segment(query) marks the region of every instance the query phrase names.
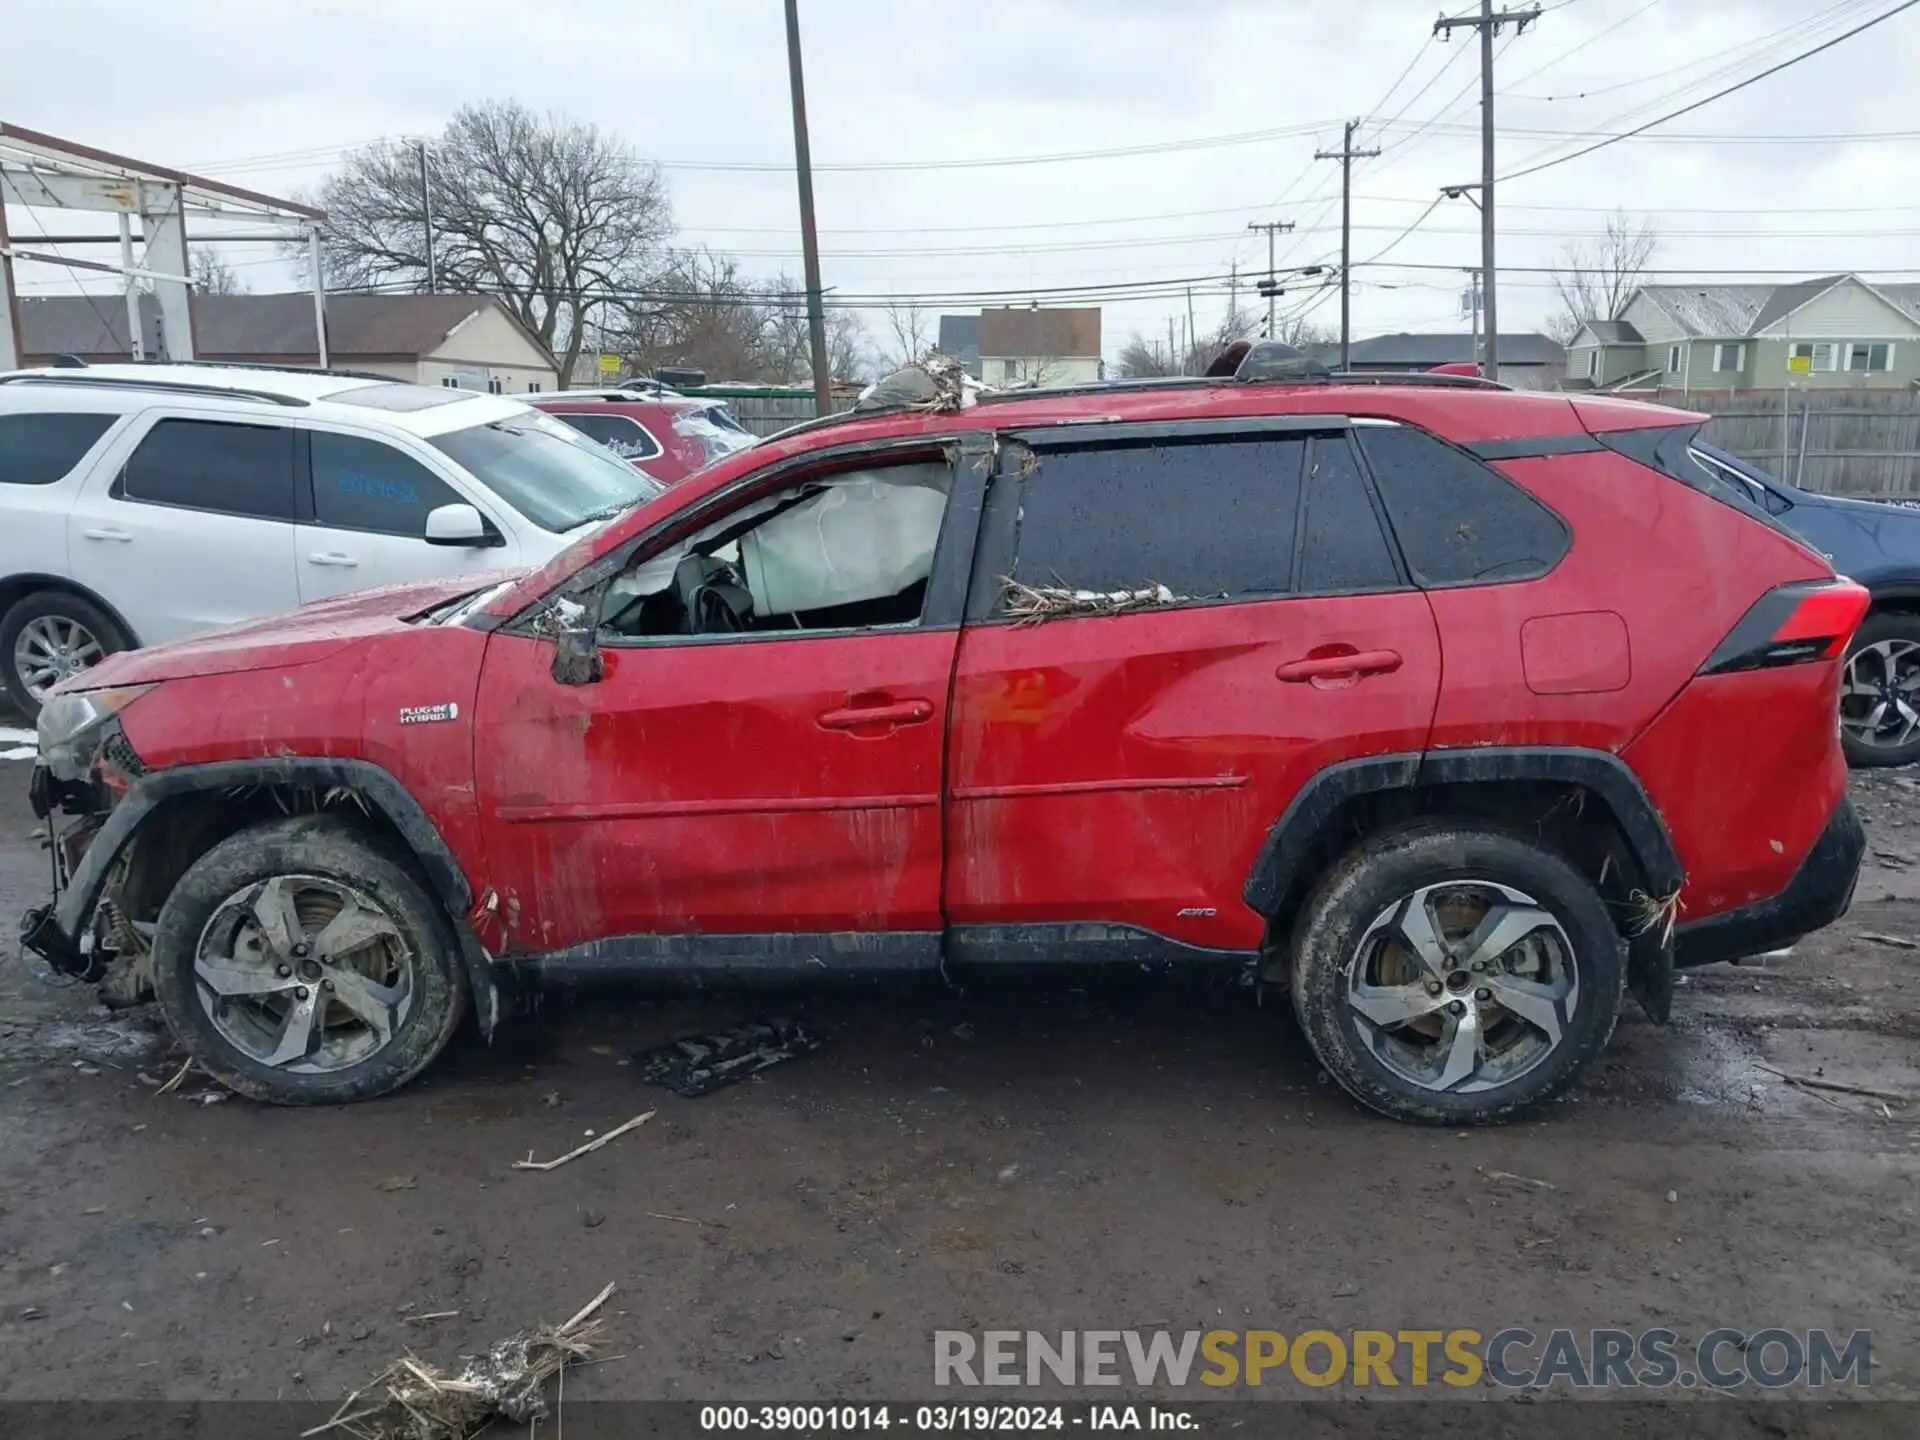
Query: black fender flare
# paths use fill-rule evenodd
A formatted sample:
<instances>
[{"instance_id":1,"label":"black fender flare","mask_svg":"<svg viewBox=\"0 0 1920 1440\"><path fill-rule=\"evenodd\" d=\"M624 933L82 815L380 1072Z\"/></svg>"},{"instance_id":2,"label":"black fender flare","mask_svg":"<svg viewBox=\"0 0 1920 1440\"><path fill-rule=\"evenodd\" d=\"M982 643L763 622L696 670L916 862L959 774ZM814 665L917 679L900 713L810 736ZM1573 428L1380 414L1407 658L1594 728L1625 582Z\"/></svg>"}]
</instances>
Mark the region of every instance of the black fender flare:
<instances>
[{"instance_id":1,"label":"black fender flare","mask_svg":"<svg viewBox=\"0 0 1920 1440\"><path fill-rule=\"evenodd\" d=\"M418 801L389 771L369 761L346 758L289 756L184 766L152 772L138 780L108 816L74 871L54 911L53 923L75 953L112 867L139 830L163 803L183 795L251 786L301 785L324 789L344 787L360 795L395 827L419 864L431 890L442 903L459 944L481 1033L490 1037L500 1017L500 1002L491 962L467 918L473 899L471 887L446 841Z\"/></svg>"},{"instance_id":2,"label":"black fender flare","mask_svg":"<svg viewBox=\"0 0 1920 1440\"><path fill-rule=\"evenodd\" d=\"M1321 770L1299 791L1264 841L1242 894L1248 906L1273 919L1310 859L1315 835L1343 804L1357 795L1398 788L1520 780L1563 784L1588 788L1608 804L1653 894L1666 895L1679 889L1685 874L1664 821L1629 766L1609 752L1575 747L1489 747L1394 754L1346 761Z\"/></svg>"}]
</instances>

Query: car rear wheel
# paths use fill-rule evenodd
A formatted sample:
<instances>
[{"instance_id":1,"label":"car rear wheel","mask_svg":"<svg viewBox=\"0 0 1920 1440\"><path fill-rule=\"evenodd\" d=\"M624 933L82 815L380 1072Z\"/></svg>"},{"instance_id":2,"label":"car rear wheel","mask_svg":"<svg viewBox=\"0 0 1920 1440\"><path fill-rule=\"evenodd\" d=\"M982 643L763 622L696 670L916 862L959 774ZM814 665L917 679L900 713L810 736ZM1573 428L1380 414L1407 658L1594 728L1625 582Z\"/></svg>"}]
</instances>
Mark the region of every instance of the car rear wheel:
<instances>
[{"instance_id":1,"label":"car rear wheel","mask_svg":"<svg viewBox=\"0 0 1920 1440\"><path fill-rule=\"evenodd\" d=\"M175 1034L205 1070L242 1095L276 1104L315 1104L359 1100L391 1092L418 1074L444 1047L461 1020L467 999L456 941L439 907L398 859L373 839L330 817L302 816L251 826L211 849L190 867L163 906L154 938L154 984L159 1004Z\"/></svg>"},{"instance_id":2,"label":"car rear wheel","mask_svg":"<svg viewBox=\"0 0 1920 1440\"><path fill-rule=\"evenodd\" d=\"M0 654L6 660L5 683L9 698L29 720L34 719L52 686L98 663L109 654L129 648L129 642L119 625L96 604L70 591L44 590L28 595L13 605L0 622Z\"/></svg>"},{"instance_id":3,"label":"car rear wheel","mask_svg":"<svg viewBox=\"0 0 1920 1440\"><path fill-rule=\"evenodd\" d=\"M1840 720L1843 750L1853 766L1907 765L1920 759L1920 615L1885 610L1870 616L1856 634L1845 660L1840 697Z\"/></svg>"},{"instance_id":4,"label":"car rear wheel","mask_svg":"<svg viewBox=\"0 0 1920 1440\"><path fill-rule=\"evenodd\" d=\"M1431 1123L1461 1124L1497 1122L1565 1092L1605 1046L1618 1016L1624 971L1621 943L1598 892L1567 860L1516 834L1470 822L1423 822L1369 837L1334 865L1304 905L1293 934L1292 991L1296 1014L1321 1064L1357 1100L1391 1117Z\"/></svg>"}]
</instances>

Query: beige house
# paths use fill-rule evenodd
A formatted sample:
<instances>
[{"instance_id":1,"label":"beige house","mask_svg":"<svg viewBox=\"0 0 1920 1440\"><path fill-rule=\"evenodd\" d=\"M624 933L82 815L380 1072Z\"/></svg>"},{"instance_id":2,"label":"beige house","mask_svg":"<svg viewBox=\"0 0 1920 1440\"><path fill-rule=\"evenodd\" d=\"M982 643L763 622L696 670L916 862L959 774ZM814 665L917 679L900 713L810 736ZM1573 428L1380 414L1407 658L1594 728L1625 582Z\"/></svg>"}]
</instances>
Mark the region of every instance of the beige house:
<instances>
[{"instance_id":1,"label":"beige house","mask_svg":"<svg viewBox=\"0 0 1920 1440\"><path fill-rule=\"evenodd\" d=\"M415 383L445 385L516 395L552 391L557 385L557 363L532 334L495 297L455 295L339 295L326 299L329 366L383 375ZM194 355L204 361L310 366L319 364L311 294L193 296ZM26 366L45 365L62 354L94 363L130 359L125 303L118 297L56 296L21 300L22 349ZM148 357L164 357L168 351L158 308L148 296L142 302L143 339Z\"/></svg>"},{"instance_id":2,"label":"beige house","mask_svg":"<svg viewBox=\"0 0 1920 1440\"><path fill-rule=\"evenodd\" d=\"M986 309L980 313L978 329L979 377L988 385L1060 386L1094 382L1103 378L1100 308L1027 308Z\"/></svg>"}]
</instances>

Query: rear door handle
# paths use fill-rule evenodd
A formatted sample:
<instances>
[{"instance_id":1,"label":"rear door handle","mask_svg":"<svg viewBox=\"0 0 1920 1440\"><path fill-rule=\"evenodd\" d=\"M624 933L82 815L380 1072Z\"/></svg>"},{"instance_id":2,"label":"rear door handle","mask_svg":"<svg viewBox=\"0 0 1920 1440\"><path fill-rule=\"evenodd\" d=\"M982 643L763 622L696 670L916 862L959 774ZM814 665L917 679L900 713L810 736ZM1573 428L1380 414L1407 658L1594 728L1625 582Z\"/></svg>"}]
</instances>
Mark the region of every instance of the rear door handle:
<instances>
[{"instance_id":1,"label":"rear door handle","mask_svg":"<svg viewBox=\"0 0 1920 1440\"><path fill-rule=\"evenodd\" d=\"M90 527L83 530L84 537L92 540L122 543L130 543L134 537L128 532L111 527Z\"/></svg>"},{"instance_id":2,"label":"rear door handle","mask_svg":"<svg viewBox=\"0 0 1920 1440\"><path fill-rule=\"evenodd\" d=\"M833 730L850 730L870 727L895 727L925 723L934 715L934 704L922 698L902 701L870 705L851 705L826 711L817 716L817 723L823 728Z\"/></svg>"},{"instance_id":3,"label":"rear door handle","mask_svg":"<svg viewBox=\"0 0 1920 1440\"><path fill-rule=\"evenodd\" d=\"M1276 670L1276 677L1283 682L1301 683L1319 679L1334 679L1397 671L1403 660L1397 652L1383 649L1317 656L1281 664Z\"/></svg>"},{"instance_id":4,"label":"rear door handle","mask_svg":"<svg viewBox=\"0 0 1920 1440\"><path fill-rule=\"evenodd\" d=\"M340 552L309 553L309 562L316 565L345 568L356 568L359 562L355 558Z\"/></svg>"}]
</instances>

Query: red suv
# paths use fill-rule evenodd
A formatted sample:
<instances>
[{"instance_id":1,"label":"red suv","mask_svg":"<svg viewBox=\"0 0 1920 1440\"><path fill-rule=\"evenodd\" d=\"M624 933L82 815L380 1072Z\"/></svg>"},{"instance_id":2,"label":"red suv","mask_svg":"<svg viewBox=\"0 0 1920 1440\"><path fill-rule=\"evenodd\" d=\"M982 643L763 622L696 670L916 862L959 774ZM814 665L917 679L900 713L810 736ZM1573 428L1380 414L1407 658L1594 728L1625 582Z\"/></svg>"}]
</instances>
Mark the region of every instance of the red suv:
<instances>
[{"instance_id":1,"label":"red suv","mask_svg":"<svg viewBox=\"0 0 1920 1440\"><path fill-rule=\"evenodd\" d=\"M1626 993L1664 1019L1675 968L1763 952L1833 920L1848 904L1863 847L1834 722L1841 654L1868 598L1761 511L1697 473L1687 445L1702 417L1632 402L1517 393L1477 380L1264 379L1258 353L1225 379L1005 394L953 409L918 402L811 423L729 458L614 521L535 573L370 590L194 640L107 658L42 710L35 811L63 810L57 903L27 916L25 943L60 970L138 991L144 969L173 1030L207 1070L244 1095L299 1104L386 1093L425 1068L470 1010L489 1034L519 986L625 975L987 970L1017 962L1230 963L1285 989L1321 1063L1359 1100L1394 1117L1451 1123L1495 1120L1565 1090L1605 1046Z\"/></svg>"},{"instance_id":2,"label":"red suv","mask_svg":"<svg viewBox=\"0 0 1920 1440\"><path fill-rule=\"evenodd\" d=\"M605 445L656 480L671 485L711 463L752 445L755 437L734 418L723 402L682 396L668 390L643 391L615 390L571 390L529 398L529 403Z\"/></svg>"}]
</instances>

